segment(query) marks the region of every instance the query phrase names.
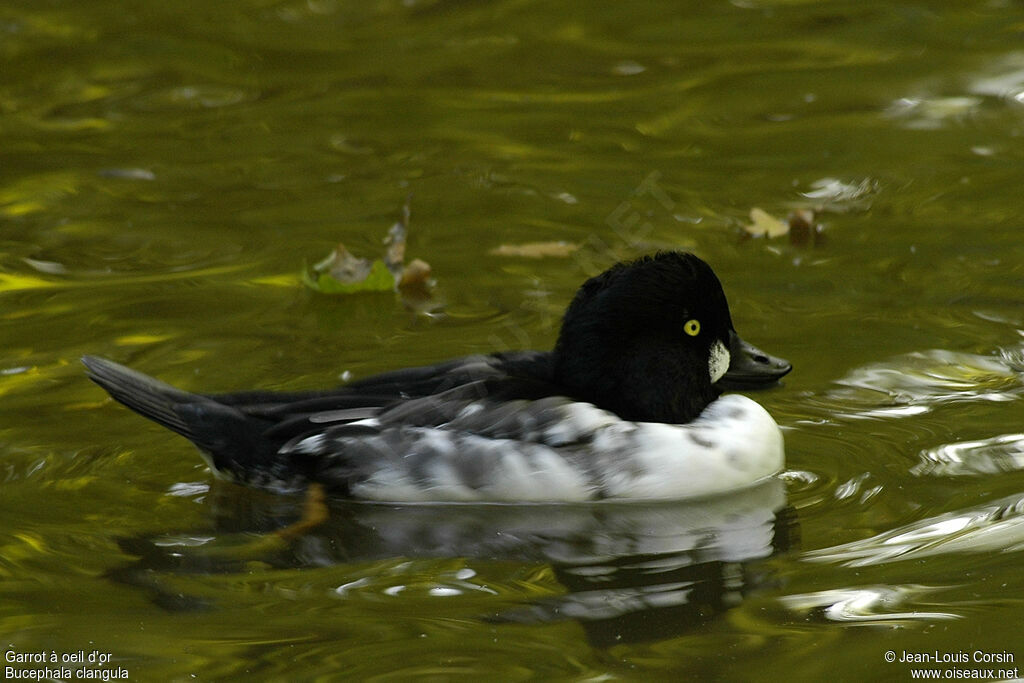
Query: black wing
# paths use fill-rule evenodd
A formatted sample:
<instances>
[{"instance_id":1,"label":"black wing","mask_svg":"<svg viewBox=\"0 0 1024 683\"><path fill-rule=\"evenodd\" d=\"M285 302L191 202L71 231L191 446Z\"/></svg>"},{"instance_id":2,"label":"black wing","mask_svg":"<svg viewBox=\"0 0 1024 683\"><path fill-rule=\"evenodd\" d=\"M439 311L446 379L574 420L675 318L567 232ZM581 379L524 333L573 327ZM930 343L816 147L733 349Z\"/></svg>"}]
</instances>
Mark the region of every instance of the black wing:
<instances>
[{"instance_id":1,"label":"black wing","mask_svg":"<svg viewBox=\"0 0 1024 683\"><path fill-rule=\"evenodd\" d=\"M542 352L519 352L484 356L472 356L425 367L403 369L374 376L328 391L293 393L256 392L204 395L187 392L108 360L95 357L82 358L91 379L104 388L117 401L192 441L209 459L216 472L241 481L253 482L269 477L282 480L304 475L305 465L281 457L280 448L305 436L373 417L382 417L391 425L405 420L422 426L450 421L454 405L489 396L497 400L532 399L559 393L550 383L550 354Z\"/></svg>"}]
</instances>

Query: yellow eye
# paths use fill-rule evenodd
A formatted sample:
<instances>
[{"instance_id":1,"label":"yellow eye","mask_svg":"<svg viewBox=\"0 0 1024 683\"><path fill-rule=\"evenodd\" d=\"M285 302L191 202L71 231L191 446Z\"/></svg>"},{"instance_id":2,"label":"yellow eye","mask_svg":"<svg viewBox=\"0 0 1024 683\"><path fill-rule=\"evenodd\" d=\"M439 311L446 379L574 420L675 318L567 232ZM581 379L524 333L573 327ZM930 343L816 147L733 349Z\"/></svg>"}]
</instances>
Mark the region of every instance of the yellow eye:
<instances>
[{"instance_id":1,"label":"yellow eye","mask_svg":"<svg viewBox=\"0 0 1024 683\"><path fill-rule=\"evenodd\" d=\"M696 336L700 333L701 326L699 321L695 319L689 319L684 325L684 330L688 336Z\"/></svg>"}]
</instances>

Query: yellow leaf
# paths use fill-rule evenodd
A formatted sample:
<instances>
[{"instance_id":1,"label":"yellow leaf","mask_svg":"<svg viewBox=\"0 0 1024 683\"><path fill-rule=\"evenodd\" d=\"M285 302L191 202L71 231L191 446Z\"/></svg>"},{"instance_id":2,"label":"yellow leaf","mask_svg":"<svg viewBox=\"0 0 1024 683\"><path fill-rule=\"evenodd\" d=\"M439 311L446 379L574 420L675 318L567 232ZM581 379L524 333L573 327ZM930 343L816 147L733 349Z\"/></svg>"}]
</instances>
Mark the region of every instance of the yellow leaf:
<instances>
[{"instance_id":1,"label":"yellow leaf","mask_svg":"<svg viewBox=\"0 0 1024 683\"><path fill-rule=\"evenodd\" d=\"M789 225L785 222L769 214L765 211L757 207L753 207L750 212L751 224L743 227L750 234L754 236L764 236L771 238L786 235L789 231Z\"/></svg>"}]
</instances>

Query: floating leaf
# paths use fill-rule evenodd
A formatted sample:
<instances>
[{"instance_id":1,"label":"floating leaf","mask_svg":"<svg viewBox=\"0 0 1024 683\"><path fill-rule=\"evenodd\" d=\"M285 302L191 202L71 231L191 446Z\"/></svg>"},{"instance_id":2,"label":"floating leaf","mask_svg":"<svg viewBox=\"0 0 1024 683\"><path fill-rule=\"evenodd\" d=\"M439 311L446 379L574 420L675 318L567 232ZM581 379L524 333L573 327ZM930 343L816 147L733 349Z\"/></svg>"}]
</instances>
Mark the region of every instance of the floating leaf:
<instances>
[{"instance_id":1,"label":"floating leaf","mask_svg":"<svg viewBox=\"0 0 1024 683\"><path fill-rule=\"evenodd\" d=\"M406 240L410 215L409 197L403 207L402 217L390 229L384 241L386 248L382 258L373 260L354 256L341 244L327 257L302 273L303 282L316 291L328 294L347 294L366 292L403 290L418 290L418 298L429 299L430 289L433 283L430 279L431 268L424 260L415 259L407 265L404 263Z\"/></svg>"},{"instance_id":2,"label":"floating leaf","mask_svg":"<svg viewBox=\"0 0 1024 683\"><path fill-rule=\"evenodd\" d=\"M750 234L757 237L764 236L771 238L787 234L790 228L788 224L774 217L758 207L751 208L749 215L752 223L743 227Z\"/></svg>"},{"instance_id":3,"label":"floating leaf","mask_svg":"<svg viewBox=\"0 0 1024 683\"><path fill-rule=\"evenodd\" d=\"M428 287L430 283L431 268L429 264L419 259L415 259L403 269L398 285L399 288L418 287Z\"/></svg>"},{"instance_id":4,"label":"floating leaf","mask_svg":"<svg viewBox=\"0 0 1024 683\"><path fill-rule=\"evenodd\" d=\"M312 270L303 270L303 281L307 286L321 293L334 294L347 294L374 291L392 291L396 284L395 277L384 262L379 259L372 261L352 256L343 245L339 244L335 251L322 261L313 266Z\"/></svg>"},{"instance_id":5,"label":"floating leaf","mask_svg":"<svg viewBox=\"0 0 1024 683\"><path fill-rule=\"evenodd\" d=\"M790 213L787 220L789 229L790 243L797 246L805 246L809 244L816 246L821 236L820 226L816 224L814 211L806 209L797 209Z\"/></svg>"},{"instance_id":6,"label":"floating leaf","mask_svg":"<svg viewBox=\"0 0 1024 683\"><path fill-rule=\"evenodd\" d=\"M371 270L372 264L368 259L355 257L346 249L344 245L339 243L338 247L327 257L313 266L313 272L327 274L342 283L351 284L365 280Z\"/></svg>"},{"instance_id":7,"label":"floating leaf","mask_svg":"<svg viewBox=\"0 0 1024 683\"><path fill-rule=\"evenodd\" d=\"M751 225L743 226L747 233L753 236L771 238L788 235L790 244L797 246L818 246L823 243L824 238L821 226L816 221L816 216L814 211L808 208L798 208L791 212L785 221L778 219L758 207L750 210Z\"/></svg>"},{"instance_id":8,"label":"floating leaf","mask_svg":"<svg viewBox=\"0 0 1024 683\"><path fill-rule=\"evenodd\" d=\"M519 244L504 244L490 251L490 254L499 256L510 257L537 258L554 257L567 257L580 248L578 244L561 241L538 242Z\"/></svg>"}]
</instances>

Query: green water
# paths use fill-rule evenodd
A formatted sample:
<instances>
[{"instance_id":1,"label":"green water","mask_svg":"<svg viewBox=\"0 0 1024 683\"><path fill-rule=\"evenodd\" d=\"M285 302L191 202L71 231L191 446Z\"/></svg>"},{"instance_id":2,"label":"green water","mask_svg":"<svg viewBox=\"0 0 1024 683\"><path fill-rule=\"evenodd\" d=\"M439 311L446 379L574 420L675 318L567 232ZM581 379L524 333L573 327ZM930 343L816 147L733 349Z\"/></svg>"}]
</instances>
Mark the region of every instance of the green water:
<instances>
[{"instance_id":1,"label":"green water","mask_svg":"<svg viewBox=\"0 0 1024 683\"><path fill-rule=\"evenodd\" d=\"M522 2L263 0L193 3L11 1L0 9L0 642L14 674L43 666L9 661L17 653L110 656L109 663L68 662L72 674L123 671L132 680L495 679L910 680L913 664L885 661L886 651L940 653L943 671L1014 667L1024 661L1024 402L1024 276L1020 190L1024 169L1024 8L1017 2ZM287 547L266 545L264 533L296 520L302 502L215 483L188 443L112 404L84 378L78 356L105 355L193 390L317 388L386 369L471 353L551 345L565 304L581 281L605 265L660 248L690 248L711 263L723 281L742 336L795 365L782 387L754 395L785 429L786 485L725 504L520 510L333 505L331 522ZM416 312L390 293L330 299L303 289L297 273L338 244L371 256L411 193L409 256L429 261L438 284L428 312ZM743 228L754 206L783 218L793 207L817 207L822 233L813 243L749 238ZM499 246L551 240L582 245L572 256L531 259L491 254ZM1012 663L955 662L960 653L1011 653Z\"/></svg>"}]
</instances>

